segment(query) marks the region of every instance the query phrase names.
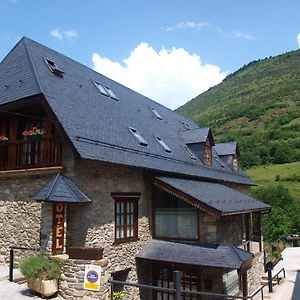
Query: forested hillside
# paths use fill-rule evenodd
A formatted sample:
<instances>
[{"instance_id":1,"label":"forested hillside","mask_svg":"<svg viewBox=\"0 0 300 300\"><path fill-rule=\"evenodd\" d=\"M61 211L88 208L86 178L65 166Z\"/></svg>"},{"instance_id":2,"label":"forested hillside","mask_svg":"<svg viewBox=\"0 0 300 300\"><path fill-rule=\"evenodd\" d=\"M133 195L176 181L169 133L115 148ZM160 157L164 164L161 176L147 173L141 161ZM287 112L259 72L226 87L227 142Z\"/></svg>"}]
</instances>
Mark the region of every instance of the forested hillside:
<instances>
[{"instance_id":1,"label":"forested hillside","mask_svg":"<svg viewBox=\"0 0 300 300\"><path fill-rule=\"evenodd\" d=\"M202 126L208 126L212 127L217 142L236 140L240 146L243 167L247 168L252 166L270 163L278 164L290 162L299 161L300 153L300 50L252 62L231 74L220 84L193 99L183 106L177 109L178 112L194 120Z\"/></svg>"}]
</instances>

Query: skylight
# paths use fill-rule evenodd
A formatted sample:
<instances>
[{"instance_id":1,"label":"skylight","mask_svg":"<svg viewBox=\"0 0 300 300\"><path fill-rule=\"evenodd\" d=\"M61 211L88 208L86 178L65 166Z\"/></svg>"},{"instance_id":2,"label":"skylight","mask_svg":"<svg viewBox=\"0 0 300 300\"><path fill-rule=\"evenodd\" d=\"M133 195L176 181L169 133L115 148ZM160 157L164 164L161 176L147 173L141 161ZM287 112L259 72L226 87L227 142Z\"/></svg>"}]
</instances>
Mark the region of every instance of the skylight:
<instances>
[{"instance_id":1,"label":"skylight","mask_svg":"<svg viewBox=\"0 0 300 300\"><path fill-rule=\"evenodd\" d=\"M110 88L106 87L104 87L107 92L111 98L116 99L114 100L118 100L118 98Z\"/></svg>"},{"instance_id":2,"label":"skylight","mask_svg":"<svg viewBox=\"0 0 300 300\"><path fill-rule=\"evenodd\" d=\"M64 71L58 68L54 61L50 60L51 59L44 58L44 60L50 71L55 75L60 76L58 77L63 77Z\"/></svg>"},{"instance_id":3,"label":"skylight","mask_svg":"<svg viewBox=\"0 0 300 300\"><path fill-rule=\"evenodd\" d=\"M172 152L168 145L161 139L163 138L161 138L157 136L156 135L156 139L159 144L163 147L166 152L170 153Z\"/></svg>"},{"instance_id":4,"label":"skylight","mask_svg":"<svg viewBox=\"0 0 300 300\"><path fill-rule=\"evenodd\" d=\"M113 91L109 88L95 81L93 81L93 82L97 88L100 92L102 94L115 100L119 100L118 98Z\"/></svg>"},{"instance_id":5,"label":"skylight","mask_svg":"<svg viewBox=\"0 0 300 300\"><path fill-rule=\"evenodd\" d=\"M149 107L152 112L158 119L162 120L163 119L160 114L159 114L155 108L151 107Z\"/></svg>"},{"instance_id":6,"label":"skylight","mask_svg":"<svg viewBox=\"0 0 300 300\"><path fill-rule=\"evenodd\" d=\"M129 130L138 141L140 145L145 146L149 145L148 144L148 143L138 132L135 128L129 127Z\"/></svg>"},{"instance_id":7,"label":"skylight","mask_svg":"<svg viewBox=\"0 0 300 300\"><path fill-rule=\"evenodd\" d=\"M179 121L179 122L185 129L190 130L190 126L186 123L182 121Z\"/></svg>"},{"instance_id":8,"label":"skylight","mask_svg":"<svg viewBox=\"0 0 300 300\"><path fill-rule=\"evenodd\" d=\"M109 97L109 94L108 93L102 84L99 83L95 81L93 81L95 85L100 92L102 94L108 97Z\"/></svg>"},{"instance_id":9,"label":"skylight","mask_svg":"<svg viewBox=\"0 0 300 300\"><path fill-rule=\"evenodd\" d=\"M191 159L196 160L196 158L194 154L192 152L188 147L189 146L183 145L182 146L188 154L189 155Z\"/></svg>"}]
</instances>

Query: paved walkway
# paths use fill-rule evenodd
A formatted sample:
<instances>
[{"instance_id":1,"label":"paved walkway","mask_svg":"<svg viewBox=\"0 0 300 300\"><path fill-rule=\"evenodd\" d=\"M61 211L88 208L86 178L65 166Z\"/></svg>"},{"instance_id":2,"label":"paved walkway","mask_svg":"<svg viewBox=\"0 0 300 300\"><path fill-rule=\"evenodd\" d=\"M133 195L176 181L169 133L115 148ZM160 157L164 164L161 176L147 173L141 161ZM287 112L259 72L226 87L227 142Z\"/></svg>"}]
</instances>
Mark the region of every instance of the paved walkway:
<instances>
[{"instance_id":1,"label":"paved walkway","mask_svg":"<svg viewBox=\"0 0 300 300\"><path fill-rule=\"evenodd\" d=\"M282 252L283 260L278 263L274 269L272 273L275 274L282 268L284 267L286 271L286 278L281 280L279 285L274 286L274 292L266 295L264 299L277 300L300 300L300 247L296 247L294 248L287 248Z\"/></svg>"},{"instance_id":2,"label":"paved walkway","mask_svg":"<svg viewBox=\"0 0 300 300\"><path fill-rule=\"evenodd\" d=\"M19 284L11 282L8 281L8 267L4 266L0 266L0 299L3 300L18 300L41 299L41 298L37 296L30 292L31 291L27 288L27 284ZM14 279L21 278L22 276L18 270L14 270ZM52 300L58 300L63 298L57 297L56 298L52 298Z\"/></svg>"}]
</instances>

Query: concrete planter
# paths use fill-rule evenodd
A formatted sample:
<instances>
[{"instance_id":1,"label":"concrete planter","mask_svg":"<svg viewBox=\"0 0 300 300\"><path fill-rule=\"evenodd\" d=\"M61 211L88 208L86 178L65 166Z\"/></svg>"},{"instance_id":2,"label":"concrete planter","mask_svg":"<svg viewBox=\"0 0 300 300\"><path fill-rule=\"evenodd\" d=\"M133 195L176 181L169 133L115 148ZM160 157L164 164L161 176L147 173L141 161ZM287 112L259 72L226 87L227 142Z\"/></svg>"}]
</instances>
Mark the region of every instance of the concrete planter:
<instances>
[{"instance_id":1,"label":"concrete planter","mask_svg":"<svg viewBox=\"0 0 300 300\"><path fill-rule=\"evenodd\" d=\"M54 295L58 290L58 280L56 279L49 280L31 279L27 279L27 284L29 289L37 293L43 295L41 296L48 297Z\"/></svg>"}]
</instances>

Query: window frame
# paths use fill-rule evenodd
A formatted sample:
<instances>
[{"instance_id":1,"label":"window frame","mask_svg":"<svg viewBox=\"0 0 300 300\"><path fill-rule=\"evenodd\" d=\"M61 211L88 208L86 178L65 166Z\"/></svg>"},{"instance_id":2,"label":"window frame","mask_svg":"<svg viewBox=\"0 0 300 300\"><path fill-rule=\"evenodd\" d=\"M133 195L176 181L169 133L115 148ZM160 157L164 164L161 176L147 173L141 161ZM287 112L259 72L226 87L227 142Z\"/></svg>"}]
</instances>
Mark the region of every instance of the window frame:
<instances>
[{"instance_id":1,"label":"window frame","mask_svg":"<svg viewBox=\"0 0 300 300\"><path fill-rule=\"evenodd\" d=\"M133 195L132 196L128 195L116 195L118 196L113 196L114 200L114 244L118 244L128 242L135 241L139 240L138 235L138 210L139 196ZM123 226L121 225L117 226L117 219L120 215L121 214L117 214L117 204L119 203L123 203L124 205L124 224ZM132 202L133 206L133 222L132 224L128 224L128 218L129 214L127 211L127 204L129 203ZM120 228L123 227L124 229L124 237L120 238L117 238L117 232L119 228ZM131 236L127 236L127 229L128 225L133 226L133 235Z\"/></svg>"}]
</instances>

